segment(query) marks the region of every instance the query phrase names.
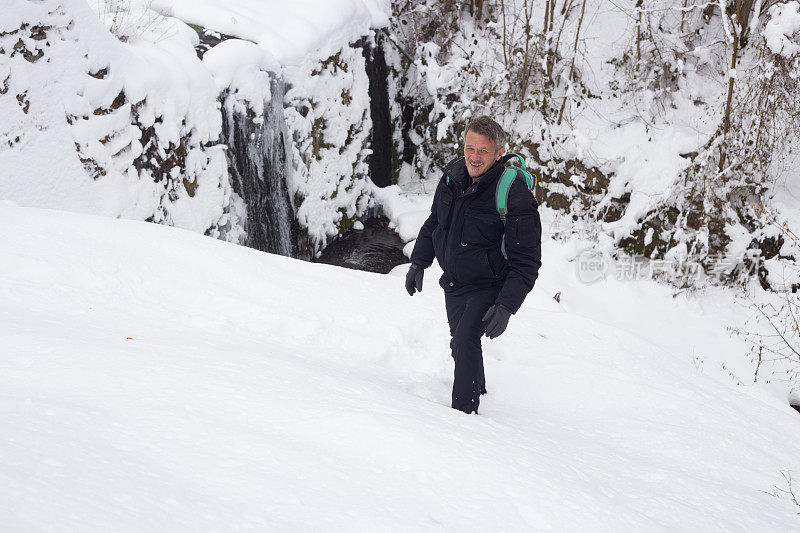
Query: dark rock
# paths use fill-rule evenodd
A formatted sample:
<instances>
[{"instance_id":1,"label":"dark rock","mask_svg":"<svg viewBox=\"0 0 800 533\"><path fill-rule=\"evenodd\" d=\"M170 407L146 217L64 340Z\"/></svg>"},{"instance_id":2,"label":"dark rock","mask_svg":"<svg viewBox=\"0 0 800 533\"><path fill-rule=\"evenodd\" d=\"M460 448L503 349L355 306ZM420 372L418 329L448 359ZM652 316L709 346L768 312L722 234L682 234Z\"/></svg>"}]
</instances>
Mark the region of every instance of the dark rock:
<instances>
[{"instance_id":1,"label":"dark rock","mask_svg":"<svg viewBox=\"0 0 800 533\"><path fill-rule=\"evenodd\" d=\"M351 230L329 244L315 262L335 265L358 270L388 274L395 266L409 262L402 252L404 244L396 233L388 227L388 220L384 218L374 218L364 221L364 230Z\"/></svg>"},{"instance_id":2,"label":"dark rock","mask_svg":"<svg viewBox=\"0 0 800 533\"><path fill-rule=\"evenodd\" d=\"M379 187L384 187L392 184L392 122L389 105L388 84L388 71L382 46L382 33L377 33L376 44L372 45L369 40L363 39L363 54L365 58L365 68L369 81L370 114L372 120L371 145L372 153L368 159L371 180Z\"/></svg>"},{"instance_id":3,"label":"dark rock","mask_svg":"<svg viewBox=\"0 0 800 533\"><path fill-rule=\"evenodd\" d=\"M217 32L201 26L190 24L190 27L196 31L200 39L200 44L194 48L199 58L202 60L204 53L218 44L226 40L236 38L231 36Z\"/></svg>"}]
</instances>

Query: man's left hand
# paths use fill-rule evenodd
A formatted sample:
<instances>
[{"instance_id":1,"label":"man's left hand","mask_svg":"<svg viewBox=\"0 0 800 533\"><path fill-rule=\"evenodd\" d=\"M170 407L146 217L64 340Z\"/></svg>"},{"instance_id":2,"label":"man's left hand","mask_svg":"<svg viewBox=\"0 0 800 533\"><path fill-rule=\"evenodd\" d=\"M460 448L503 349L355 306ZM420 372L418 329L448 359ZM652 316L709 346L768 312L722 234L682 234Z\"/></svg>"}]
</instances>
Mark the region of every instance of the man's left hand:
<instances>
[{"instance_id":1,"label":"man's left hand","mask_svg":"<svg viewBox=\"0 0 800 533\"><path fill-rule=\"evenodd\" d=\"M485 335L491 339L496 338L504 332L508 324L509 319L512 314L510 310L501 304L495 304L487 311L482 320L487 323L486 328Z\"/></svg>"}]
</instances>

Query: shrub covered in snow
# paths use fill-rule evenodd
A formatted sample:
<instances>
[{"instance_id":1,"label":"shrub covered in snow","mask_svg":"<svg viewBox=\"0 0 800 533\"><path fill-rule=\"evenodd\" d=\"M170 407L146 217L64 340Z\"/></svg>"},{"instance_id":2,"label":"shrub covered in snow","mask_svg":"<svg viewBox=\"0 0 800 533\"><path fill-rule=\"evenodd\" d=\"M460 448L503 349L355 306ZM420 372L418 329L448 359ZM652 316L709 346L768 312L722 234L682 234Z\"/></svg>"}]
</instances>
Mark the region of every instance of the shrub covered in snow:
<instances>
[{"instance_id":1,"label":"shrub covered in snow","mask_svg":"<svg viewBox=\"0 0 800 533\"><path fill-rule=\"evenodd\" d=\"M798 284L796 273L778 283L769 270L779 257L783 274L796 270L795 261L800 258L796 249L791 250L781 233L785 233L785 219L770 206L781 161L788 153L794 137L800 129L800 71L792 39L797 33L797 1L770 8L762 33L758 31L759 14L753 13L749 27L735 25L736 19L727 20L728 14L718 15L732 26L725 33L726 42L733 43L727 61L737 69L726 72L727 100L721 114L713 118L719 124L702 147L684 155L690 163L678 176L672 186L673 194L665 196L652 204L648 211L637 219L637 225L618 242L627 252L653 258L676 258L680 262L695 262L716 280L727 282L744 282L758 272L762 285L778 289ZM694 280L685 279L686 272L676 272L676 279L687 284ZM680 76L677 81L682 85L686 82Z\"/></svg>"},{"instance_id":2,"label":"shrub covered in snow","mask_svg":"<svg viewBox=\"0 0 800 533\"><path fill-rule=\"evenodd\" d=\"M68 209L175 225L237 242L241 237L242 204L229 185L223 149L218 145L221 122L212 78L193 53L194 33L182 22L151 14L145 25L126 33L125 43L109 32L85 2L78 0L46 0L42 2L17 2L6 8L0 27L0 70L4 91L0 104L3 143L0 149L0 196L25 204Z\"/></svg>"},{"instance_id":3,"label":"shrub covered in snow","mask_svg":"<svg viewBox=\"0 0 800 533\"><path fill-rule=\"evenodd\" d=\"M367 157L370 153L369 142L372 125L368 92L369 86L362 49L346 45L341 51L321 61L308 61L285 68L284 75L291 88L286 92L286 118L292 139L291 148L294 170L290 188L294 195L297 220L306 231L314 252L319 252L330 238L338 235L351 228L357 217L363 215L370 203Z\"/></svg>"}]
</instances>

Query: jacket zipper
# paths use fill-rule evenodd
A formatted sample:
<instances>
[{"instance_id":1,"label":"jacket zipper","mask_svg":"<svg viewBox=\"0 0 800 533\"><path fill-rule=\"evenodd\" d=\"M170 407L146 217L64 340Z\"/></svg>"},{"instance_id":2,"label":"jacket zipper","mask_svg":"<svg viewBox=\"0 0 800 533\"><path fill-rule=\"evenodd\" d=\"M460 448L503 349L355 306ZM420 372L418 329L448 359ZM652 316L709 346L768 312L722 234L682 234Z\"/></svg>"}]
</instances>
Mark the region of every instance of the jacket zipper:
<instances>
[{"instance_id":1,"label":"jacket zipper","mask_svg":"<svg viewBox=\"0 0 800 533\"><path fill-rule=\"evenodd\" d=\"M462 200L466 197L475 193L477 190L473 183L457 196L454 194L453 202L451 206L450 221L445 243L444 256L444 262L448 269L446 269L452 277L451 281L455 281L455 262L453 258L449 257L448 251L450 250L455 236L454 227L454 222L459 209L463 211L464 205L464 201L459 202L459 206L455 206L457 201ZM460 226L463 231L463 219ZM455 179L451 178L451 182L455 183ZM459 234L459 245L461 243ZM454 191L451 187L451 193Z\"/></svg>"}]
</instances>

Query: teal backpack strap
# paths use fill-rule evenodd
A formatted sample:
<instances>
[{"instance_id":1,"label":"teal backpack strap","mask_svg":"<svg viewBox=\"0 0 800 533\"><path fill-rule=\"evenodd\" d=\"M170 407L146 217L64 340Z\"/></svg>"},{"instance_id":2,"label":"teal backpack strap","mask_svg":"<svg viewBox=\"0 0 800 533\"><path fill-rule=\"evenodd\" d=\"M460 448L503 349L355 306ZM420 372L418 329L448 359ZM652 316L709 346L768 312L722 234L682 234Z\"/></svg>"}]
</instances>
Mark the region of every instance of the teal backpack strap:
<instances>
[{"instance_id":1,"label":"teal backpack strap","mask_svg":"<svg viewBox=\"0 0 800 533\"><path fill-rule=\"evenodd\" d=\"M511 185L516 178L517 170L515 167L511 167L505 169L498 182L496 190L496 208L504 225L507 212L507 203L508 195Z\"/></svg>"},{"instance_id":2,"label":"teal backpack strap","mask_svg":"<svg viewBox=\"0 0 800 533\"><path fill-rule=\"evenodd\" d=\"M523 170L527 170L526 164L524 158L518 154L514 153L510 153L506 155L508 156L512 156L507 159L507 162L512 157L516 157L520 162L520 166L518 167Z\"/></svg>"},{"instance_id":3,"label":"teal backpack strap","mask_svg":"<svg viewBox=\"0 0 800 533\"><path fill-rule=\"evenodd\" d=\"M496 209L503 223L505 224L507 211L508 196L512 183L517 179L523 181L529 190L534 191L538 181L537 177L532 173L527 170L524 159L517 154L508 154L517 158L520 162L520 167L512 165L506 168L498 181L496 192Z\"/></svg>"}]
</instances>

